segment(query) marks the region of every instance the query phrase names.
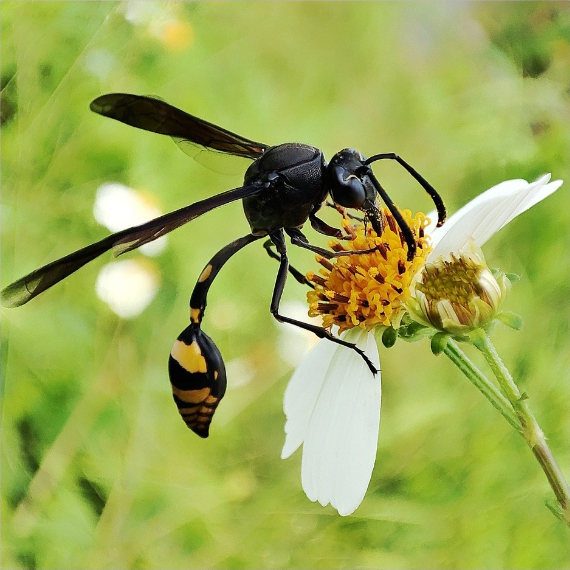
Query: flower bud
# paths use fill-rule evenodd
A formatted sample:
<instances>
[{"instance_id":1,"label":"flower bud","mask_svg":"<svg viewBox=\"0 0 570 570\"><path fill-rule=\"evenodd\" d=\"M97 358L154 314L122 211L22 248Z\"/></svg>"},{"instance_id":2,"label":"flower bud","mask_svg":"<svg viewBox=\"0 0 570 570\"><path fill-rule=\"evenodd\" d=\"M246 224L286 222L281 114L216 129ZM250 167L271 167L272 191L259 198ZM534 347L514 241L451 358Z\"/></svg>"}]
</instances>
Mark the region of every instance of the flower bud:
<instances>
[{"instance_id":1,"label":"flower bud","mask_svg":"<svg viewBox=\"0 0 570 570\"><path fill-rule=\"evenodd\" d=\"M464 335L476 329L483 328L493 321L511 283L502 272L495 277L487 266L482 253L473 243L468 249L449 254L425 265L415 277L410 287L411 297L407 304L411 317L423 324L453 335Z\"/></svg>"}]
</instances>

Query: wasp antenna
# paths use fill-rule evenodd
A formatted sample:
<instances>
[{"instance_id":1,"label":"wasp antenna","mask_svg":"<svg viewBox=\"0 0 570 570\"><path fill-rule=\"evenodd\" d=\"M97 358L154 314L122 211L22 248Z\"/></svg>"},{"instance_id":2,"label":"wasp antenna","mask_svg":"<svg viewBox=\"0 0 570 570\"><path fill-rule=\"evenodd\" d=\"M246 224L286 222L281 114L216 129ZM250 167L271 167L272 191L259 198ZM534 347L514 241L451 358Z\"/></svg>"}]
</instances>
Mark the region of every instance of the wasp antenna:
<instances>
[{"instance_id":1,"label":"wasp antenna","mask_svg":"<svg viewBox=\"0 0 570 570\"><path fill-rule=\"evenodd\" d=\"M442 198L433 186L410 165L395 153L382 153L370 157L362 164L369 165L375 161L383 159L390 159L396 161L407 170L412 177L420 184L432 199L437 210L438 214L438 220L437 227L440 227L445 222L446 216L446 209Z\"/></svg>"}]
</instances>

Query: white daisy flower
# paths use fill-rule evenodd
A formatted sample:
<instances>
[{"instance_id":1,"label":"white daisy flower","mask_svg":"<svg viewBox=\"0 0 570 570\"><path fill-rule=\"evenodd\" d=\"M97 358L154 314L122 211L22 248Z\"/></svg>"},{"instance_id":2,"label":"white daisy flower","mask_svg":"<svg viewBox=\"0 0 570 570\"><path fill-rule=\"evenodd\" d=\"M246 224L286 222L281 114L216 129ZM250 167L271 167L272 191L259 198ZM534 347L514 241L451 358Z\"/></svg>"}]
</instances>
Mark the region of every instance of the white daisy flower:
<instances>
[{"instance_id":1,"label":"white daisy flower","mask_svg":"<svg viewBox=\"0 0 570 570\"><path fill-rule=\"evenodd\" d=\"M563 181L550 182L549 174L532 183L521 180L505 181L484 192L455 213L443 226L437 228L420 213L413 219L409 211L402 212L418 243L417 255L412 262L407 262L407 246L389 212L384 210L384 232L379 238L369 227L366 234L362 228L354 230L356 237L353 241L334 244L334 249L362 250L377 246L378 250L371 254L343 256L332 262L316 257L323 267L319 275L307 274L316 287L308 294L311 316L321 315L326 329L337 325L344 339L361 347L376 367L380 369L374 327L398 327L415 290L412 280L427 263L431 264L485 244L492 236L514 218L558 189ZM293 375L285 392L286 437L281 456L285 459L303 444L302 485L308 497L324 506L330 503L342 515L351 514L361 503L369 484L376 455L380 415L380 374L374 376L362 358L354 351L323 339L309 352ZM498 293L491 298L494 311L501 299ZM487 272L484 280L490 283Z\"/></svg>"}]
</instances>

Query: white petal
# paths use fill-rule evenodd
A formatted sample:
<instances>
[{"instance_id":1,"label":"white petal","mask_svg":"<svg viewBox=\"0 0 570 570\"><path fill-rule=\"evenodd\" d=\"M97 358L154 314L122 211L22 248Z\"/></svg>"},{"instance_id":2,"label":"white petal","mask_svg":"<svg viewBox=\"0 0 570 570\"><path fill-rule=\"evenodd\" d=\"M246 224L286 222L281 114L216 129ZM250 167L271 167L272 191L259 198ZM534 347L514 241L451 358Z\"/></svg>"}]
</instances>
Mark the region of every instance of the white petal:
<instances>
[{"instance_id":1,"label":"white petal","mask_svg":"<svg viewBox=\"0 0 570 570\"><path fill-rule=\"evenodd\" d=\"M380 415L380 401L381 397L380 374L374 376L362 358L352 350L338 345L327 371L306 430L302 462L302 485L309 499L320 502L323 506L329 503L342 515L349 515L360 505L370 481L376 455ZM373 335L355 327L342 338L355 343L363 349L379 370L379 360L377 346Z\"/></svg>"},{"instance_id":2,"label":"white petal","mask_svg":"<svg viewBox=\"0 0 570 570\"><path fill-rule=\"evenodd\" d=\"M486 191L467 204L457 212L440 228L434 229L431 234L434 249L428 258L443 255L463 249L471 239L480 247L498 231L517 216L548 196L560 187L563 181L555 181L548 184L551 175L545 175L532 184L522 180L511 180L503 182Z\"/></svg>"},{"instance_id":3,"label":"white petal","mask_svg":"<svg viewBox=\"0 0 570 570\"><path fill-rule=\"evenodd\" d=\"M338 345L326 339L322 339L306 355L294 373L289 382L284 395L284 411L286 415L286 422L285 426L286 438L281 454L282 459L287 458L303 443L310 418L322 386L327 371Z\"/></svg>"},{"instance_id":4,"label":"white petal","mask_svg":"<svg viewBox=\"0 0 570 570\"><path fill-rule=\"evenodd\" d=\"M433 245L436 246L443 238L458 222L462 220L472 212L475 212L484 205L487 204L491 207L493 203L489 203L489 199L495 198L500 200L519 191L523 188L529 187L525 180L519 179L505 181L494 186L481 194L469 202L456 212L439 228L435 228L435 223L432 221L426 231L431 236ZM435 211L429 214L430 220L437 220L437 214Z\"/></svg>"},{"instance_id":5,"label":"white petal","mask_svg":"<svg viewBox=\"0 0 570 570\"><path fill-rule=\"evenodd\" d=\"M510 221L515 217L532 207L556 191L563 184L563 180L555 180L545 185L536 192L526 204L524 208L519 210L511 217L509 221Z\"/></svg>"}]
</instances>

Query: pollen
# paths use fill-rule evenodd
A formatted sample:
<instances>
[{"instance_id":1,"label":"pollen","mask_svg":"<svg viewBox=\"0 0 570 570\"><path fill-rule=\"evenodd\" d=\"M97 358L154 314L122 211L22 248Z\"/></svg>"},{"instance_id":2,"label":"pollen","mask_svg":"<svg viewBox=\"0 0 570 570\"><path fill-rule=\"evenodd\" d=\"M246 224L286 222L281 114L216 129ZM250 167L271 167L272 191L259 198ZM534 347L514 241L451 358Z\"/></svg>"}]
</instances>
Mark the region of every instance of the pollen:
<instances>
[{"instance_id":1,"label":"pollen","mask_svg":"<svg viewBox=\"0 0 570 570\"><path fill-rule=\"evenodd\" d=\"M328 245L335 251L370 251L366 253L355 253L328 260L316 255L316 260L322 267L318 274L307 272L307 278L316 287L307 294L310 316L322 316L324 327L330 330L333 326L339 326L339 333L356 326L368 329L379 325L397 328L406 310L405 304L410 296L410 283L413 277L424 265L431 248L428 237L423 232L429 221L422 212L413 217L409 210L403 210L401 214L413 233L417 246L416 255L412 261L407 260L408 246L395 220L386 207L381 213L382 231L380 236L368 225L353 226L349 219L343 219L343 229L354 238L344 242L333 240Z\"/></svg>"}]
</instances>

